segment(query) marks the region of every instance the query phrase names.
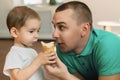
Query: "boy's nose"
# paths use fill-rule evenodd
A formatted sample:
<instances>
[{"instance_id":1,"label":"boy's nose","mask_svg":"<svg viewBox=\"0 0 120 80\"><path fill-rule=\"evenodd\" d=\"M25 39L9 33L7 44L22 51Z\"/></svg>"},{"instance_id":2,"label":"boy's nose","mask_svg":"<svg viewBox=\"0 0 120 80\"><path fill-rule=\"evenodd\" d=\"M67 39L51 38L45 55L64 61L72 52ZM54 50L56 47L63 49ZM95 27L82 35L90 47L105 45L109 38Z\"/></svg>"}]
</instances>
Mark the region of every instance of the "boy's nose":
<instances>
[{"instance_id":1,"label":"boy's nose","mask_svg":"<svg viewBox=\"0 0 120 80\"><path fill-rule=\"evenodd\" d=\"M37 34L33 35L37 38L39 37L39 33L35 33Z\"/></svg>"}]
</instances>

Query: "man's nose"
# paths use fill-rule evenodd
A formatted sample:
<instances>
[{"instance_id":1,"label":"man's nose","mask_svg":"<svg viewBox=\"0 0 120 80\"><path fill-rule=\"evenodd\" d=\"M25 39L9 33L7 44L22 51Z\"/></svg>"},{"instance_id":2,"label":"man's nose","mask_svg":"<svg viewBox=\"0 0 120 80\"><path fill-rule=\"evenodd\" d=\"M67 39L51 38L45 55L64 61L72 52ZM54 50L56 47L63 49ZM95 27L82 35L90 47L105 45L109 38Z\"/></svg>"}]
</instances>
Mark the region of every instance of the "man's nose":
<instances>
[{"instance_id":1,"label":"man's nose","mask_svg":"<svg viewBox=\"0 0 120 80\"><path fill-rule=\"evenodd\" d=\"M59 31L58 30L54 30L52 34L53 38L55 39L59 38Z\"/></svg>"}]
</instances>

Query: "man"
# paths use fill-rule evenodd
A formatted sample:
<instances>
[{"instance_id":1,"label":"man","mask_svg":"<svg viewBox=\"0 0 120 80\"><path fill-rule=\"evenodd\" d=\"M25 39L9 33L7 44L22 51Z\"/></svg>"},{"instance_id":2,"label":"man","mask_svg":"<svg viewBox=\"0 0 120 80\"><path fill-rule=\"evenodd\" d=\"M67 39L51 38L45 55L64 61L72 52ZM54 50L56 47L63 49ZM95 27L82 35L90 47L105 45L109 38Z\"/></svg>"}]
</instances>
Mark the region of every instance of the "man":
<instances>
[{"instance_id":1,"label":"man","mask_svg":"<svg viewBox=\"0 0 120 80\"><path fill-rule=\"evenodd\" d=\"M57 43L57 54L60 59L60 61L57 57L57 60L56 67L52 67L48 65L46 67L49 73L60 78L62 80L120 80L120 39L117 35L101 30L97 30L93 28L92 23L92 15L90 10L87 5L81 2L77 1L72 1L63 4L56 9L53 19L54 29L53 36L55 39Z\"/></svg>"}]
</instances>

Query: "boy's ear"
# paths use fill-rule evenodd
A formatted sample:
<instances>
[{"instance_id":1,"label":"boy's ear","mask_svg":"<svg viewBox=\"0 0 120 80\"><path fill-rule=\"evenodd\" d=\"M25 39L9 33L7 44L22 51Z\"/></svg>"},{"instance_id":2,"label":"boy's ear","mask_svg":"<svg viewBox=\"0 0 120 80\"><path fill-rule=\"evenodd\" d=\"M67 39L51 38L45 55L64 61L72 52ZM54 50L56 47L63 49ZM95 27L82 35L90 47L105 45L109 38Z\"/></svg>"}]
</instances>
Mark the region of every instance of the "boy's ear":
<instances>
[{"instance_id":1,"label":"boy's ear","mask_svg":"<svg viewBox=\"0 0 120 80\"><path fill-rule=\"evenodd\" d=\"M18 30L14 27L13 26L10 30L11 35L16 38L18 33Z\"/></svg>"}]
</instances>

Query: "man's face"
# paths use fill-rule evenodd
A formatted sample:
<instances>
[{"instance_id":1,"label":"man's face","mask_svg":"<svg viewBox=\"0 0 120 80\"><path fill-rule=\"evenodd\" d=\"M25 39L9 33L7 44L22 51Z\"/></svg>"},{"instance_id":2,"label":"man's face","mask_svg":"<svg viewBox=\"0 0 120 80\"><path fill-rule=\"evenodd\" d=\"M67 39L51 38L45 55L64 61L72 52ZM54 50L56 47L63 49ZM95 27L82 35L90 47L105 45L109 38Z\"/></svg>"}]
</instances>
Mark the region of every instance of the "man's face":
<instances>
[{"instance_id":1,"label":"man's face","mask_svg":"<svg viewBox=\"0 0 120 80\"><path fill-rule=\"evenodd\" d=\"M83 25L78 25L76 20L77 20L74 15L74 13L72 9L66 9L66 10L58 12L55 13L53 19L54 30L53 35L53 39L54 37L56 41L60 47L61 51L63 52L67 52L73 50L73 51L78 48L80 47L81 41L81 26Z\"/></svg>"}]
</instances>

